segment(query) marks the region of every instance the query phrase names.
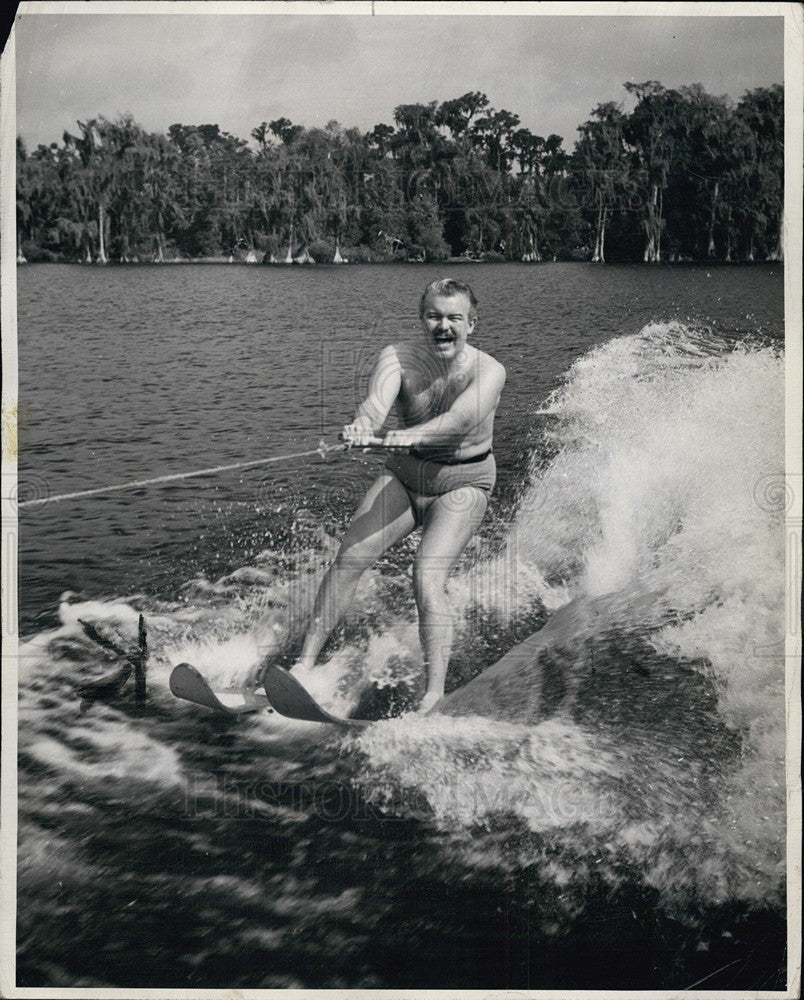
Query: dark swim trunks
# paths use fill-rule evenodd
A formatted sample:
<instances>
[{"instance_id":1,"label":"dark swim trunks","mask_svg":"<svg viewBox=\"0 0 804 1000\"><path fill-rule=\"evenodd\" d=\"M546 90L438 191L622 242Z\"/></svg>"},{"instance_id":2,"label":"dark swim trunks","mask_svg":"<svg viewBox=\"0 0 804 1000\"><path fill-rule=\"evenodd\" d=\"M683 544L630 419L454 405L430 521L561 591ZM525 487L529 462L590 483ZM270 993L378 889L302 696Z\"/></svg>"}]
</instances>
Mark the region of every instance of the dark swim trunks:
<instances>
[{"instance_id":1,"label":"dark swim trunks","mask_svg":"<svg viewBox=\"0 0 804 1000\"><path fill-rule=\"evenodd\" d=\"M396 477L406 490L417 525L421 525L428 510L437 497L456 491L456 510L468 505L472 501L464 487L474 487L489 497L496 480L496 464L493 453L489 451L484 455L464 460L445 462L425 458L414 452L407 454L395 454L388 457L385 465Z\"/></svg>"}]
</instances>

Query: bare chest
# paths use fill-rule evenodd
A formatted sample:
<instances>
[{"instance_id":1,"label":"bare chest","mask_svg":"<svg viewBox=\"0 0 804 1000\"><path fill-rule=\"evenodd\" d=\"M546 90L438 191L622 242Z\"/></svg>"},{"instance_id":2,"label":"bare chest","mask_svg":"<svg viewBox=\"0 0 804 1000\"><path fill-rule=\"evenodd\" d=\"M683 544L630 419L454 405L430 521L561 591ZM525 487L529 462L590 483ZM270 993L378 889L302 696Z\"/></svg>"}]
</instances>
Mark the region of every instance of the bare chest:
<instances>
[{"instance_id":1,"label":"bare chest","mask_svg":"<svg viewBox=\"0 0 804 1000\"><path fill-rule=\"evenodd\" d=\"M430 419L447 411L460 393L466 388L469 380L466 374L462 373L443 376L414 370L403 371L399 400L399 404L403 415L408 422L420 422Z\"/></svg>"}]
</instances>

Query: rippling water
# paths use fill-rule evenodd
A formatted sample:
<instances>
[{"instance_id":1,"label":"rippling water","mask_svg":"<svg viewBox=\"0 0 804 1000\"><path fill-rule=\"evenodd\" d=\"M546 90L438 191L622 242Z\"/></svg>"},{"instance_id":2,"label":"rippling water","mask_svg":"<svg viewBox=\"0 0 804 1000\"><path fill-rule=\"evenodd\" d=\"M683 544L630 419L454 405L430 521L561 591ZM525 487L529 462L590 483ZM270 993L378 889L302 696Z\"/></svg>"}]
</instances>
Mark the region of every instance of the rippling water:
<instances>
[{"instance_id":1,"label":"rippling water","mask_svg":"<svg viewBox=\"0 0 804 1000\"><path fill-rule=\"evenodd\" d=\"M588 988L781 988L784 981L784 877L783 512L771 487L783 467L782 271L778 269L556 265L443 267L472 282L480 301L476 342L504 362L509 375L494 434L501 480L485 522L450 580L458 624L445 715L390 718L356 735L264 715L233 723L171 698L166 682L173 664L189 659L214 681L236 682L258 654L294 648L324 565L378 461L375 457L310 459L21 511L19 984L33 986ZM129 268L29 267L19 270L20 498L82 489L312 448L351 416L379 346L416 326L417 300L431 270L415 266L295 269L207 266ZM333 707L384 716L400 708L422 679L409 572L413 538L370 570L310 685ZM148 706L135 706L129 690L107 703L82 703L75 686L105 664L80 631L79 616L133 632L139 612L147 616L151 654ZM489 675L477 675L523 640L518 654Z\"/></svg>"}]
</instances>

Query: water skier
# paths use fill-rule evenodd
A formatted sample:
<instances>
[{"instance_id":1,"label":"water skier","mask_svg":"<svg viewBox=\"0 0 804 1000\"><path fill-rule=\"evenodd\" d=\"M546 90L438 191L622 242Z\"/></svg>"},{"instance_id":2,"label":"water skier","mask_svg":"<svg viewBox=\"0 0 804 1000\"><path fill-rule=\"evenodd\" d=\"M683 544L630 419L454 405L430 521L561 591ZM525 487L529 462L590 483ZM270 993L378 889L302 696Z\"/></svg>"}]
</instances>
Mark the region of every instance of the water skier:
<instances>
[{"instance_id":1,"label":"water skier","mask_svg":"<svg viewBox=\"0 0 804 1000\"><path fill-rule=\"evenodd\" d=\"M428 713L443 695L453 633L453 622L446 591L447 577L482 520L497 474L492 448L493 421L505 380L505 369L495 358L467 343L476 326L476 297L468 284L449 278L429 282L420 300L421 335L414 340L391 344L381 351L372 375L366 399L358 406L353 422L343 427L342 440L354 447L370 445L394 407L403 428L386 433L383 445L392 450L351 521L337 554L321 582L300 656L293 667L313 667L319 653L349 605L361 576L386 550L421 525L423 529L413 568L413 584L427 676L426 691L417 711Z\"/></svg>"}]
</instances>

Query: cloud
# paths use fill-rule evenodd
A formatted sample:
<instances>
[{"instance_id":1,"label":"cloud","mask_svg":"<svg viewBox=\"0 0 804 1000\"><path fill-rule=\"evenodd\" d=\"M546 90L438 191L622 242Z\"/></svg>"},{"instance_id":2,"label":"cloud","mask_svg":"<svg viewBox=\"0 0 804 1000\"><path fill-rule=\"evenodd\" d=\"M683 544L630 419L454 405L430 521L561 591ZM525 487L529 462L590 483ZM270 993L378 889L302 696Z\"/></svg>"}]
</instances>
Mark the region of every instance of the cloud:
<instances>
[{"instance_id":1,"label":"cloud","mask_svg":"<svg viewBox=\"0 0 804 1000\"><path fill-rule=\"evenodd\" d=\"M622 83L656 78L670 87L699 81L711 92L739 98L745 90L782 81L782 19L769 17L495 16L286 14L255 4L256 14L22 14L17 27L18 130L30 145L57 140L77 119L130 111L144 128L164 131L172 122L213 122L245 139L258 122L284 116L304 125L322 125L332 119L367 130L380 121L390 122L396 104L449 99L470 90L485 91L494 107L517 112L525 126L540 134L559 133L570 147L577 127L599 102L628 99Z\"/></svg>"}]
</instances>

